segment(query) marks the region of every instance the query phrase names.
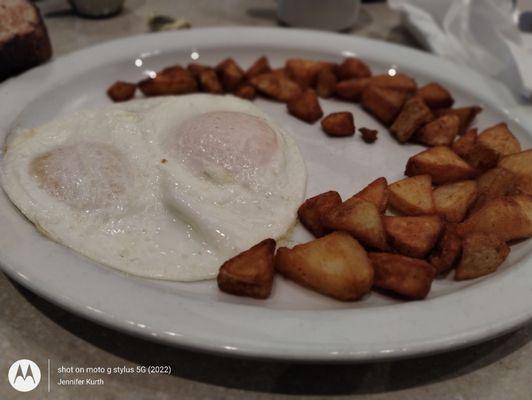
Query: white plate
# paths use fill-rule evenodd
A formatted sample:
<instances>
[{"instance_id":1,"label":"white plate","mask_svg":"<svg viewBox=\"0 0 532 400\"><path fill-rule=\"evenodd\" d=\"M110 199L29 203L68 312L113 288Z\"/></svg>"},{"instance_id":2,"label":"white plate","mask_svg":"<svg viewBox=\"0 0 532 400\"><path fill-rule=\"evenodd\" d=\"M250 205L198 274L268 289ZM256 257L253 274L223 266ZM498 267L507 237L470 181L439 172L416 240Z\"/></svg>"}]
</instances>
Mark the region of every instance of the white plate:
<instances>
[{"instance_id":1,"label":"white plate","mask_svg":"<svg viewBox=\"0 0 532 400\"><path fill-rule=\"evenodd\" d=\"M483 340L517 327L531 317L532 289L531 240L513 246L510 257L497 273L482 279L457 284L450 278L436 280L427 301L399 302L374 293L357 303L341 303L319 295L277 277L271 298L263 302L230 296L219 292L214 281L184 284L140 279L103 267L40 235L2 193L0 197L0 261L6 273L40 295L78 314L106 325L135 334L176 345L233 355L300 360L374 360L441 351ZM281 65L287 57L300 56L318 59L340 60L345 55L356 54L369 61L375 71L385 71L392 67L414 75L420 83L436 80L449 87L456 96L457 104L481 104L486 108L477 123L482 128L501 120L508 121L525 147L530 147L531 140L518 120L506 113L493 94L490 82L473 72L427 54L389 44L349 36L287 29L219 28L145 35L119 40L75 52L9 81L0 87L0 122L1 142L13 126L33 126L78 108L110 103L104 92L109 84L118 79L137 81L147 71L175 63L186 63L199 56L198 62L213 64L230 55L246 67L260 55L267 54L274 65ZM309 175L308 194L312 195L325 190L336 189L344 196L354 193L375 178L384 175L391 181L401 178L407 158L422 148L415 145L398 145L385 130L355 105L333 101L322 101L324 111L349 110L354 111L357 126L378 127L381 135L375 144L367 145L358 138L330 139L321 132L318 124L311 126L288 116L283 104L258 99L257 104L293 133L307 162ZM297 228L296 240L306 240L311 237L301 228Z\"/></svg>"}]
</instances>

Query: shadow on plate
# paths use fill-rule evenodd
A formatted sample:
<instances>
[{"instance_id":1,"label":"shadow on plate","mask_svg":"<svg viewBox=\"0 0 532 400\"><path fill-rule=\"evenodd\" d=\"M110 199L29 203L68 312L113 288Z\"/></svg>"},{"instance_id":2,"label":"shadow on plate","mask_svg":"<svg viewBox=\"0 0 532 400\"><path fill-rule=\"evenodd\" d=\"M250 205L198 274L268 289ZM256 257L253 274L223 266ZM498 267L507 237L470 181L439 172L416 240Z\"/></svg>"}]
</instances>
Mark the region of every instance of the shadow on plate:
<instances>
[{"instance_id":1,"label":"shadow on plate","mask_svg":"<svg viewBox=\"0 0 532 400\"><path fill-rule=\"evenodd\" d=\"M264 361L232 358L180 349L148 341L109 329L74 315L44 300L11 280L15 288L36 308L58 325L87 342L105 351L140 365L171 365L173 375L198 382L241 390L283 394L337 395L375 393L398 390L450 379L469 373L497 361L525 345L530 340L527 328L475 346L438 355L388 362L353 364L304 364L276 361Z\"/></svg>"}]
</instances>

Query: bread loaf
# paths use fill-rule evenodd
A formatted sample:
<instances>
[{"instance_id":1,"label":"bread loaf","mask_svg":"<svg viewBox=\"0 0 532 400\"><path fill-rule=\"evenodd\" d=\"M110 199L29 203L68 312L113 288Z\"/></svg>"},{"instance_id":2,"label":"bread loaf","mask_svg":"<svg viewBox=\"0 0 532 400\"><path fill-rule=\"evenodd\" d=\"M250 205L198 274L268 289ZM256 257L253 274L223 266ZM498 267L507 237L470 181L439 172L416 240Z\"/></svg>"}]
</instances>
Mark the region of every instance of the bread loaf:
<instances>
[{"instance_id":1,"label":"bread loaf","mask_svg":"<svg viewBox=\"0 0 532 400\"><path fill-rule=\"evenodd\" d=\"M0 82L8 77L32 67L45 61L51 57L52 51L47 31L39 12L37 8L28 0L0 0Z\"/></svg>"}]
</instances>

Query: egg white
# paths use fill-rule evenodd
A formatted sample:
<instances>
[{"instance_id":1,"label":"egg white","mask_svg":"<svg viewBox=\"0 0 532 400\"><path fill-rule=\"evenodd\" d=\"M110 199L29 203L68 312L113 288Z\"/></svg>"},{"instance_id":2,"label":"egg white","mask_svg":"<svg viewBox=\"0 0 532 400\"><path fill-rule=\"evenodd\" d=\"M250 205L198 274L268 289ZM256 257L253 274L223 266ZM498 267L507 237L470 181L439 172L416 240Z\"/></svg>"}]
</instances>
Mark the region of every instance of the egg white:
<instances>
[{"instance_id":1,"label":"egg white","mask_svg":"<svg viewBox=\"0 0 532 400\"><path fill-rule=\"evenodd\" d=\"M137 100L100 109L81 111L69 116L58 118L40 127L10 135L0 172L3 187L12 201L37 228L50 238L98 262L131 274L153 278L181 281L188 281L212 278L226 259L269 237L277 239L283 236L295 222L297 208L304 198L306 182L306 169L299 150L291 137L271 119L250 102L230 96L194 95ZM241 113L261 119L274 133L279 148L265 166L247 169L242 176L229 173L218 165L202 164L201 168L195 168L179 151L174 138L184 122L207 113L220 111ZM64 166L65 171L55 172L56 165ZM45 174L45 184L36 174ZM72 170L77 180L72 183Z\"/></svg>"}]
</instances>

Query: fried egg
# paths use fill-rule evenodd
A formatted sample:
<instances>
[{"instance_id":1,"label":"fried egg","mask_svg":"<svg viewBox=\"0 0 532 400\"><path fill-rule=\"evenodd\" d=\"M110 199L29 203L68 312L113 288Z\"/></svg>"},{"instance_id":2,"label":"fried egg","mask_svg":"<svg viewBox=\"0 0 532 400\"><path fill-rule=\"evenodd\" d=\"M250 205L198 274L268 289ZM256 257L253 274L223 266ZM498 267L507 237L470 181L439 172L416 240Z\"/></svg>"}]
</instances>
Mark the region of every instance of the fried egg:
<instances>
[{"instance_id":1,"label":"fried egg","mask_svg":"<svg viewBox=\"0 0 532 400\"><path fill-rule=\"evenodd\" d=\"M304 198L306 182L306 169L298 147L288 133L250 102L230 96L192 95L143 99L92 110L83 110L69 116L58 118L40 127L10 135L0 172L4 190L19 209L46 236L98 262L128 273L145 277L182 281L200 280L215 277L221 264L227 259L268 237L279 239L295 224L297 208Z\"/></svg>"}]
</instances>

